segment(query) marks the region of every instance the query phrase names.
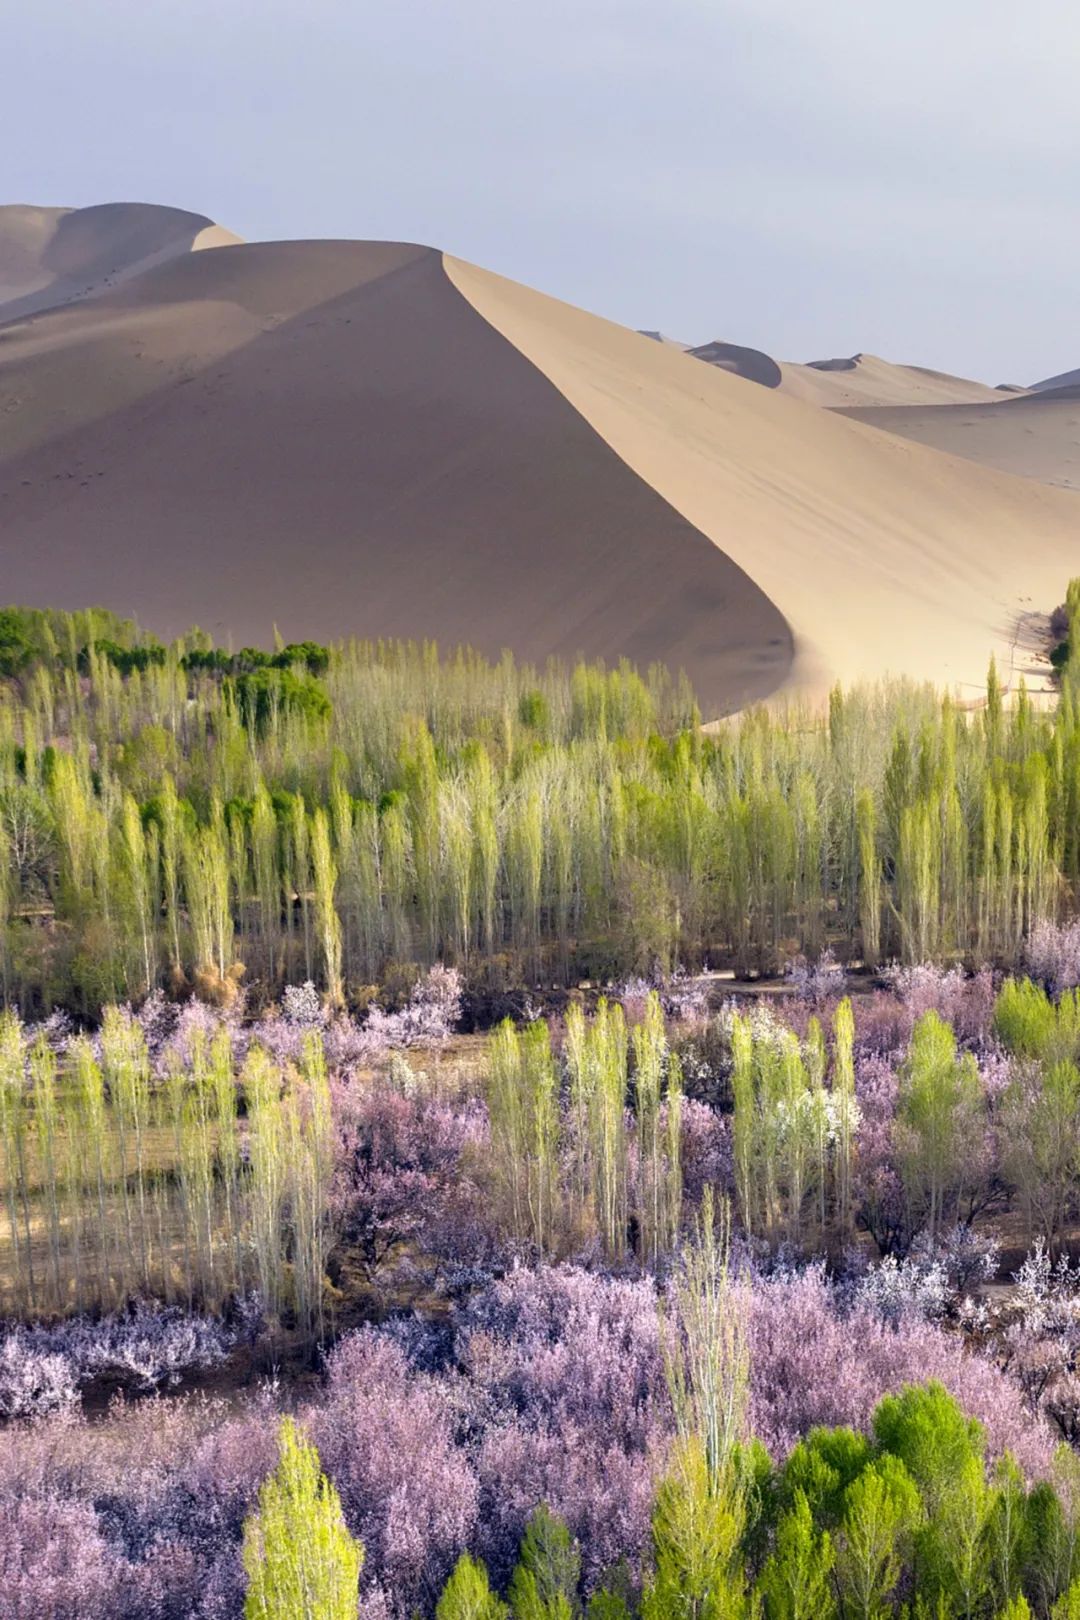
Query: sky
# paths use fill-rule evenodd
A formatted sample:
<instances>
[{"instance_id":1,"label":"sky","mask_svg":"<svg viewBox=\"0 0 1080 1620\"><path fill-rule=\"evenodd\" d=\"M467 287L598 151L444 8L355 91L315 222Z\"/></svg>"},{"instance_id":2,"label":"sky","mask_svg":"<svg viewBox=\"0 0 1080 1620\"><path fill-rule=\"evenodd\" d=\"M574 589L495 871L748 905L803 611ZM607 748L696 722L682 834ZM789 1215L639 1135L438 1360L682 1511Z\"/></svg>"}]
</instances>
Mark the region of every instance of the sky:
<instances>
[{"instance_id":1,"label":"sky","mask_svg":"<svg viewBox=\"0 0 1080 1620\"><path fill-rule=\"evenodd\" d=\"M1064 0L404 0L1 0L0 199L71 206L132 199L192 208L252 239L323 236L416 240L440 247L631 326L657 328L690 343L721 337L797 361L865 351L995 382L1027 383L1080 365L1075 276L1080 262L1080 8Z\"/></svg>"}]
</instances>

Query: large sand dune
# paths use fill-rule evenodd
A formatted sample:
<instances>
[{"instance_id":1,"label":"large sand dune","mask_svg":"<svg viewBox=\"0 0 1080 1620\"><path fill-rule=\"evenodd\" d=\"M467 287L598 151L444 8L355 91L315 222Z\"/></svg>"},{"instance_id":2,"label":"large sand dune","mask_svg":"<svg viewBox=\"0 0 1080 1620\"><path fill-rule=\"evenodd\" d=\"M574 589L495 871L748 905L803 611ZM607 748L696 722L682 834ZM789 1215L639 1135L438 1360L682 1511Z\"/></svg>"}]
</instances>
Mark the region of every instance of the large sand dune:
<instances>
[{"instance_id":1,"label":"large sand dune","mask_svg":"<svg viewBox=\"0 0 1080 1620\"><path fill-rule=\"evenodd\" d=\"M822 693L831 682L897 674L945 682L974 697L993 651L1006 674L1033 670L1029 619L1059 602L1074 565L1080 499L1010 478L851 422L426 248L396 244L308 242L246 245L177 254L87 299L0 326L0 598L69 607L100 601L168 635L196 621L225 638L266 641L275 623L287 637L421 636L534 658L584 654L686 667L712 716L779 691Z\"/></svg>"},{"instance_id":2,"label":"large sand dune","mask_svg":"<svg viewBox=\"0 0 1080 1620\"><path fill-rule=\"evenodd\" d=\"M80 307L0 331L0 416L14 430L19 450L0 462L0 544L5 598L67 606L100 600L169 633L195 622L239 640L267 640L275 622L287 636L426 636L536 658L584 653L685 666L713 712L764 696L785 678L792 641L783 617L743 572L625 465L551 383L484 320L448 280L439 253L416 247L339 242L242 246L187 256Z\"/></svg>"},{"instance_id":3,"label":"large sand dune","mask_svg":"<svg viewBox=\"0 0 1080 1620\"><path fill-rule=\"evenodd\" d=\"M1080 500L1065 492L1006 476L874 430L665 350L611 324L454 259L447 261L450 274L475 307L542 370L633 468L748 573L779 608L795 632L796 658L788 686L819 693L834 678L848 682L891 674L938 681L976 698L992 652L1006 677L1043 678L1046 664L1032 656L1037 615L1059 601L1076 564Z\"/></svg>"},{"instance_id":4,"label":"large sand dune","mask_svg":"<svg viewBox=\"0 0 1080 1620\"><path fill-rule=\"evenodd\" d=\"M1080 387L1019 396L996 405L960 405L874 407L842 413L866 424L943 451L970 459L1001 471L1080 491Z\"/></svg>"},{"instance_id":5,"label":"large sand dune","mask_svg":"<svg viewBox=\"0 0 1080 1620\"><path fill-rule=\"evenodd\" d=\"M237 238L205 216L155 205L118 203L80 209L46 208L18 205L0 206L0 320L6 321L95 294L178 254L233 243Z\"/></svg>"}]
</instances>

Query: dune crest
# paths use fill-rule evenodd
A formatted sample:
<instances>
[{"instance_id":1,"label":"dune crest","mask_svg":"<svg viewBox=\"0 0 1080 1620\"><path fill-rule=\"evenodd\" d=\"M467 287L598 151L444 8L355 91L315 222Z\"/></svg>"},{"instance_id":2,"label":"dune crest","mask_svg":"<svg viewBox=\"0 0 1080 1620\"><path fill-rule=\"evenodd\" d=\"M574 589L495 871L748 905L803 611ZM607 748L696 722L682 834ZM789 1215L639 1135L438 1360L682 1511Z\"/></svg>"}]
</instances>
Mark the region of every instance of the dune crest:
<instances>
[{"instance_id":1,"label":"dune crest","mask_svg":"<svg viewBox=\"0 0 1080 1620\"><path fill-rule=\"evenodd\" d=\"M9 210L0 216L0 264L5 292L56 303L0 325L0 554L12 599L67 608L100 601L169 636L198 621L224 640L266 641L275 623L289 639L394 636L470 644L491 655L625 658L686 669L710 718L782 692L820 697L831 684L897 675L938 682L976 699L992 652L1006 677L1046 680L1036 629L1075 571L1078 498L938 452L793 396L788 385L752 387L775 363L758 351L716 342L710 364L421 245L351 242L234 243L203 216L117 205L99 210ZM862 357L836 370L804 369L820 386L854 376L948 390L956 381ZM1035 401L957 406L1004 421ZM61 288L97 276L93 294L58 302Z\"/></svg>"},{"instance_id":2,"label":"dune crest","mask_svg":"<svg viewBox=\"0 0 1080 1620\"><path fill-rule=\"evenodd\" d=\"M436 251L406 244L296 242L237 246L178 257L81 306L46 313L0 338L0 410L11 427L0 449L0 558L22 601L63 606L102 600L168 635L198 621L225 638L266 642L275 623L287 637L396 636L471 644L496 657L507 645L523 658L593 656L686 668L711 715L763 698L784 682L792 656L792 636L781 613L747 575L622 461L541 372L493 329L452 284ZM661 347L634 336L647 353Z\"/></svg>"},{"instance_id":3,"label":"dune crest","mask_svg":"<svg viewBox=\"0 0 1080 1620\"><path fill-rule=\"evenodd\" d=\"M920 367L896 364L867 353L850 357L812 362L806 364L782 363L782 390L801 400L830 408L884 406L912 406L992 402L1006 397L1006 392L987 385Z\"/></svg>"},{"instance_id":4,"label":"dune crest","mask_svg":"<svg viewBox=\"0 0 1080 1620\"><path fill-rule=\"evenodd\" d=\"M240 239L205 216L158 205L118 203L79 209L34 207L21 205L0 207L0 322L5 322L94 295L179 254L233 244Z\"/></svg>"},{"instance_id":5,"label":"dune crest","mask_svg":"<svg viewBox=\"0 0 1080 1620\"><path fill-rule=\"evenodd\" d=\"M832 681L874 680L888 674L938 682L974 699L982 689L991 652L1006 678L1045 679L1046 666L1034 657L1028 623L1060 600L1075 563L1080 504L1075 497L921 448L785 396L782 390L753 389L715 367L688 368L683 360L623 329L456 259L447 259L448 273L478 310L553 381L620 456L748 574L782 613L794 631L796 658L787 688L821 694Z\"/></svg>"}]
</instances>

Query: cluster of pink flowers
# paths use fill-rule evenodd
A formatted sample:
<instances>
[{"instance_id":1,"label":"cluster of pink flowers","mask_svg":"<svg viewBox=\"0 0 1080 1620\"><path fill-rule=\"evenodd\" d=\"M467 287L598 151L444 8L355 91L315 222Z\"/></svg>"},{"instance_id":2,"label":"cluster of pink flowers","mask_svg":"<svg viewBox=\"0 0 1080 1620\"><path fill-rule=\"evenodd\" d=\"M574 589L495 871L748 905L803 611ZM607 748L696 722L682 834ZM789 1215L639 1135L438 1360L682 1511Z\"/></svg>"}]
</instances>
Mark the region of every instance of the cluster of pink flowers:
<instances>
[{"instance_id":1,"label":"cluster of pink flowers","mask_svg":"<svg viewBox=\"0 0 1080 1620\"><path fill-rule=\"evenodd\" d=\"M52 1326L17 1325L0 1334L0 1418L28 1418L75 1407L84 1387L101 1379L141 1393L178 1382L182 1377L223 1363L236 1342L236 1334L223 1323L176 1308L136 1302L125 1312L95 1320L85 1317L72 1318Z\"/></svg>"}]
</instances>

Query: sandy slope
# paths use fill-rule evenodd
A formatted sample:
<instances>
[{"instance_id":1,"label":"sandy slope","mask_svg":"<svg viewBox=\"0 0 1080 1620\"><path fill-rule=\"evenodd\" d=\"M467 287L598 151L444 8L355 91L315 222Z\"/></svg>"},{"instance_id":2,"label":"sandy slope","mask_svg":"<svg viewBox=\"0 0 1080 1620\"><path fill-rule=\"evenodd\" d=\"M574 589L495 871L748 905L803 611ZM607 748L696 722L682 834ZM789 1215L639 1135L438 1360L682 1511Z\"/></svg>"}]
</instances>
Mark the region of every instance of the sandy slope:
<instances>
[{"instance_id":1,"label":"sandy slope","mask_svg":"<svg viewBox=\"0 0 1080 1620\"><path fill-rule=\"evenodd\" d=\"M833 681L903 674L979 691L991 650L1013 674L1032 665L1015 647L1018 623L1058 602L1074 569L1080 498L944 456L799 401L426 248L386 243L290 242L175 253L93 297L0 326L0 555L5 599L70 607L101 601L170 634L195 621L238 642L267 639L275 622L286 636L421 636L534 658L582 653L685 666L713 715L782 689L820 694Z\"/></svg>"},{"instance_id":2,"label":"sandy slope","mask_svg":"<svg viewBox=\"0 0 1080 1620\"><path fill-rule=\"evenodd\" d=\"M928 407L874 407L842 413L868 425L999 470L1080 491L1080 389L1028 394L994 405L943 405Z\"/></svg>"},{"instance_id":3,"label":"sandy slope","mask_svg":"<svg viewBox=\"0 0 1080 1620\"><path fill-rule=\"evenodd\" d=\"M235 243L237 238L205 216L155 205L120 203L80 209L46 208L18 205L0 207L0 321L7 321L97 293L178 254Z\"/></svg>"},{"instance_id":4,"label":"sandy slope","mask_svg":"<svg viewBox=\"0 0 1080 1620\"><path fill-rule=\"evenodd\" d=\"M712 368L688 366L685 358L604 321L457 260L446 260L452 280L495 327L538 366L633 468L747 572L784 614L797 636L792 686L819 692L832 678L853 681L891 673L947 683L974 697L981 686L991 650L1005 672L1034 672L1033 659L1015 641L1027 614L1054 606L1075 570L1080 498L923 449Z\"/></svg>"},{"instance_id":5,"label":"sandy slope","mask_svg":"<svg viewBox=\"0 0 1080 1620\"><path fill-rule=\"evenodd\" d=\"M1080 369L1069 371L1031 385L1031 391L1037 393L1068 388L1080 387Z\"/></svg>"},{"instance_id":6,"label":"sandy slope","mask_svg":"<svg viewBox=\"0 0 1080 1620\"><path fill-rule=\"evenodd\" d=\"M777 361L763 351L717 340L686 349L688 354L714 366L812 404L828 408L937 405L993 402L1013 397L1020 391L1000 389L919 367L897 365L868 354L804 364Z\"/></svg>"},{"instance_id":7,"label":"sandy slope","mask_svg":"<svg viewBox=\"0 0 1080 1620\"><path fill-rule=\"evenodd\" d=\"M788 626L759 588L630 469L534 366L493 330L452 285L436 251L402 245L309 242L236 246L177 259L101 297L0 332L0 551L5 599L69 606L101 601L168 633L196 622L239 641L267 640L276 622L286 636L410 636L473 644L496 656L507 645L526 657L597 655L686 666L713 714L765 695L784 679L792 655ZM644 338L632 338L639 350L665 352Z\"/></svg>"},{"instance_id":8,"label":"sandy slope","mask_svg":"<svg viewBox=\"0 0 1080 1620\"><path fill-rule=\"evenodd\" d=\"M919 367L898 365L868 354L860 354L853 357L805 364L782 363L782 385L784 392L807 402L829 407L925 405L990 402L1013 396L986 385Z\"/></svg>"}]
</instances>

